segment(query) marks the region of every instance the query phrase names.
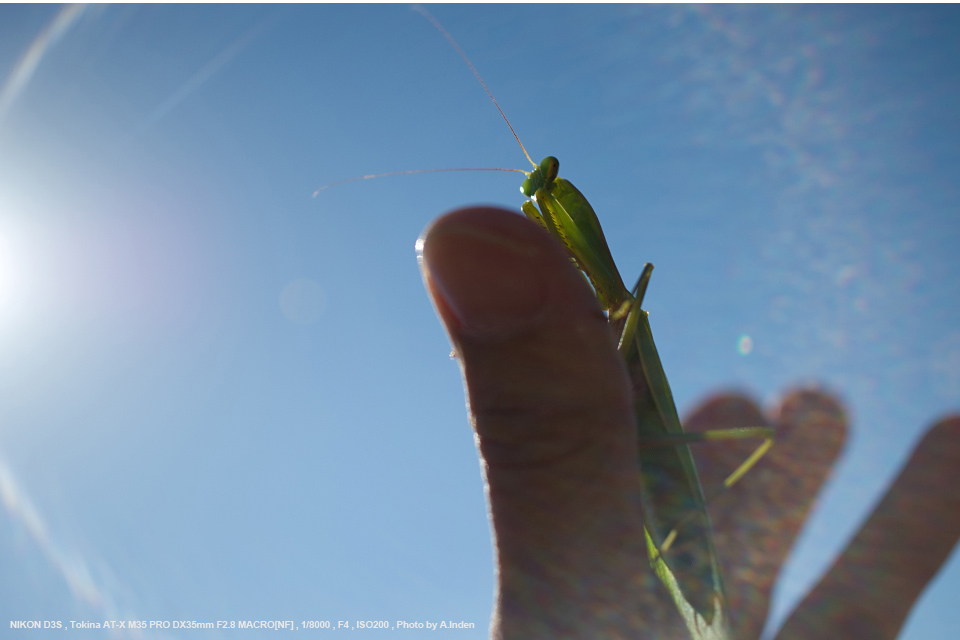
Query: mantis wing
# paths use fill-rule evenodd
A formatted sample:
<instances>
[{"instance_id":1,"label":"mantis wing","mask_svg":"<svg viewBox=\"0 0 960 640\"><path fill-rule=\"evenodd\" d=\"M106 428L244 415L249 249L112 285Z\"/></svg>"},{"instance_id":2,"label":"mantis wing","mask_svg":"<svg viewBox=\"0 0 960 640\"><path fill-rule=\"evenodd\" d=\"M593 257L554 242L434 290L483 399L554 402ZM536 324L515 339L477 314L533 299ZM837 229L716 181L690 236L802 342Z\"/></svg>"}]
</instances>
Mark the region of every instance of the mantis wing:
<instances>
[{"instance_id":1,"label":"mantis wing","mask_svg":"<svg viewBox=\"0 0 960 640\"><path fill-rule=\"evenodd\" d=\"M636 331L626 354L626 361L634 392L634 407L638 436L638 452L641 470L641 498L644 509L647 545L653 568L670 593L693 638L726 638L725 603L720 569L713 543L711 527L693 458L687 445L648 447L643 442L683 433L670 389L656 349L646 312L637 308Z\"/></svg>"}]
</instances>

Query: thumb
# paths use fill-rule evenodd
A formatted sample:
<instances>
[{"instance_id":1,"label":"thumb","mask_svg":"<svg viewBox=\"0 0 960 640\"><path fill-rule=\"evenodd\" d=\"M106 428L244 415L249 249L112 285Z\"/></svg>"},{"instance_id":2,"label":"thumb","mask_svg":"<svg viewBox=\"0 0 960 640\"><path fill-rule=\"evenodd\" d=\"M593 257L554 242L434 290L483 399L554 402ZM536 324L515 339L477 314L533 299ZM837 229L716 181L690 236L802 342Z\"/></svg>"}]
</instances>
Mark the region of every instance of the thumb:
<instances>
[{"instance_id":1,"label":"thumb","mask_svg":"<svg viewBox=\"0 0 960 640\"><path fill-rule=\"evenodd\" d=\"M637 487L639 476L629 382L604 315L588 285L555 240L527 219L500 209L472 208L446 214L429 227L419 244L425 283L454 346L462 368L471 417L483 465L498 562L498 599L493 624L493 637L611 637L639 631L643 616L636 610L647 567Z\"/></svg>"}]
</instances>

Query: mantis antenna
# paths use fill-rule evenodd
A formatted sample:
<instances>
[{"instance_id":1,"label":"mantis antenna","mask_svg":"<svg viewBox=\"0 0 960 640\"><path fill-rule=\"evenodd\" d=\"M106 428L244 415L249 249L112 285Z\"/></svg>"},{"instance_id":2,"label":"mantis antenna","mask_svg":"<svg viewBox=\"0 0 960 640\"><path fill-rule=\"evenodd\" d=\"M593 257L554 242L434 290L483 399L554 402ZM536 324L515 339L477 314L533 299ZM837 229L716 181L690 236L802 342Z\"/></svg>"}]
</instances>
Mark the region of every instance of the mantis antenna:
<instances>
[{"instance_id":1,"label":"mantis antenna","mask_svg":"<svg viewBox=\"0 0 960 640\"><path fill-rule=\"evenodd\" d=\"M422 169L391 172L363 175L337 181L321 186L312 193L314 198L323 190L335 186L358 181L392 176L436 172L467 171L501 171L527 173L521 170L510 168L437 168L433 169Z\"/></svg>"},{"instance_id":2,"label":"mantis antenna","mask_svg":"<svg viewBox=\"0 0 960 640\"><path fill-rule=\"evenodd\" d=\"M518 136L499 104L470 60L449 32L421 5L414 5L412 8L426 18L448 41L455 49L466 63L496 107L520 146L529 162L536 168L539 165L533 161Z\"/></svg>"},{"instance_id":3,"label":"mantis antenna","mask_svg":"<svg viewBox=\"0 0 960 640\"><path fill-rule=\"evenodd\" d=\"M499 104L470 60L449 32L421 5L414 5L413 9L422 15L443 35L459 54L468 66L492 101L518 143L527 159L536 169L538 165L531 158ZM464 171L507 171L528 174L520 169L506 168L436 168L399 171L358 176L326 184L316 189L313 193L314 198L323 190L332 187L357 181L393 176L437 172Z\"/></svg>"}]
</instances>

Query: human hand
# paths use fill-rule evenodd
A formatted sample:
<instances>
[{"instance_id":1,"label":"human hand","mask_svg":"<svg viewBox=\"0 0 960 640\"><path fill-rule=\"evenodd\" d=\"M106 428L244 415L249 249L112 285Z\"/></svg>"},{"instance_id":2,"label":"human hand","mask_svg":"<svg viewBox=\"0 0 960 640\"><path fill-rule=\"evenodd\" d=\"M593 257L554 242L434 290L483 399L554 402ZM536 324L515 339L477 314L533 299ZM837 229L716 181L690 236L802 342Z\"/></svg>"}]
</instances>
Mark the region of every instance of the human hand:
<instances>
[{"instance_id":1,"label":"human hand","mask_svg":"<svg viewBox=\"0 0 960 640\"><path fill-rule=\"evenodd\" d=\"M852 541L782 627L776 637L780 640L838 638L895 639L918 596L948 557L960 534L960 415L939 420L922 438L904 469ZM776 426L776 444L745 480L710 504L716 546L724 572L735 638L758 638L765 624L772 586L815 497L842 445L847 425L839 402L819 391L797 391L786 396L770 421ZM707 400L692 414L685 427L695 430L768 423L750 400L732 394ZM692 448L706 493L719 486L725 474L749 453L752 445L746 441L729 441L729 446Z\"/></svg>"},{"instance_id":2,"label":"human hand","mask_svg":"<svg viewBox=\"0 0 960 640\"><path fill-rule=\"evenodd\" d=\"M639 473L629 383L607 323L590 289L554 240L522 217L499 209L458 210L439 219L425 232L422 254L425 282L459 356L488 491L498 565L498 592L491 633L494 638L685 637L679 616L647 564L637 483ZM841 559L786 623L780 638L835 637L894 638L918 593L948 555L960 529L960 417L943 421L932 430L893 489ZM711 505L717 547L727 578L735 638L758 638L767 614L771 586L816 493L842 446L847 424L837 403L820 392L798 392L786 397L773 421L778 427L777 444L749 477ZM747 398L723 395L707 402L687 420L693 430L764 424L763 414ZM706 444L693 448L706 493L741 461L754 443L733 441L724 445Z\"/></svg>"}]
</instances>

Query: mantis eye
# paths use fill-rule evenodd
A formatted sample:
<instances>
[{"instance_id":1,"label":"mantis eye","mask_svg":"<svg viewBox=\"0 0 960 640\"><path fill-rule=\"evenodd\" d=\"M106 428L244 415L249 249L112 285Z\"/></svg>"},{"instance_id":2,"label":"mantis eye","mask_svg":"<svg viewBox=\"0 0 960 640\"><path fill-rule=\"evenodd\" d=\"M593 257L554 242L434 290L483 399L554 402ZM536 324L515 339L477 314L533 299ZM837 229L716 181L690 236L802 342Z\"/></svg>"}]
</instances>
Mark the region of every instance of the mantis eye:
<instances>
[{"instance_id":1,"label":"mantis eye","mask_svg":"<svg viewBox=\"0 0 960 640\"><path fill-rule=\"evenodd\" d=\"M559 162L557 158L552 156L547 156L541 161L539 169L543 176L546 184L552 183L558 175L559 166Z\"/></svg>"}]
</instances>

